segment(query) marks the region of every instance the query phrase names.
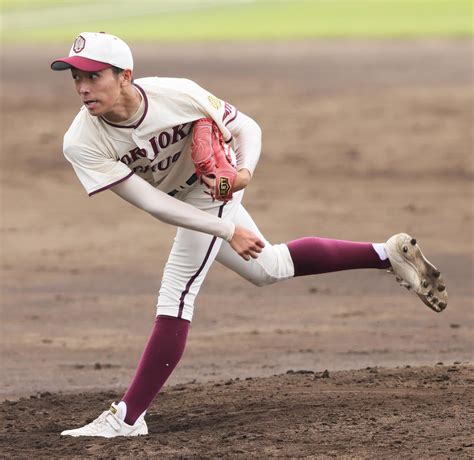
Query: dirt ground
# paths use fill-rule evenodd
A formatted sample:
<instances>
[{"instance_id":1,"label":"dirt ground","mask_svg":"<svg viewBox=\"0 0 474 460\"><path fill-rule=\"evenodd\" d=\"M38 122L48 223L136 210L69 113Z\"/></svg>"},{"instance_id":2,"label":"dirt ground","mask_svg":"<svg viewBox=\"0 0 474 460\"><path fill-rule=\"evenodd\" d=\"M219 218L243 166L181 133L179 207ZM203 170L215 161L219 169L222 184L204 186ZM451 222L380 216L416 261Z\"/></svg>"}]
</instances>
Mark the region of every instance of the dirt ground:
<instances>
[{"instance_id":1,"label":"dirt ground","mask_svg":"<svg viewBox=\"0 0 474 460\"><path fill-rule=\"evenodd\" d=\"M136 77L152 75L189 77L256 119L265 133L262 158L244 202L268 240L278 242L309 235L355 240L382 241L395 232L406 231L417 237L427 255L442 270L450 296L448 309L440 315L433 313L381 271L356 271L296 279L268 288L257 288L215 265L200 293L185 356L150 412L150 438L114 443L113 455L232 456L462 457L472 455L472 441L467 440L473 415L465 409L472 400L473 318L473 240L472 43L466 39L380 42L348 41L285 43L135 46ZM96 416L128 386L153 321L158 286L175 230L120 201L109 191L89 199L61 153L62 137L79 107L68 73L51 73L48 62L67 53L68 47L4 47L1 51L1 285L1 399L6 400L0 407L6 423L0 439L3 453L28 456L34 451L41 456L104 455L105 441L60 441L56 433ZM328 368L331 379L314 379L314 374L285 374L289 369L321 372Z\"/></svg>"},{"instance_id":2,"label":"dirt ground","mask_svg":"<svg viewBox=\"0 0 474 460\"><path fill-rule=\"evenodd\" d=\"M147 456L154 458L282 457L359 458L472 458L474 443L472 435L473 405L473 366L454 365L395 369L372 368L356 371L342 371L324 374L303 370L273 377L237 379L211 384L193 383L171 387L161 393L147 415L149 429L152 435L145 438L126 438L110 440L60 438L59 432L72 424L79 425L96 417L96 409L121 396L117 392L85 393L70 395L43 393L35 397L6 402L0 406L0 415L6 420L0 431L0 447L7 458L33 458L39 452L43 458L59 457L138 458ZM15 421L21 418L25 420L19 427ZM26 415L33 412L36 417Z\"/></svg>"}]
</instances>

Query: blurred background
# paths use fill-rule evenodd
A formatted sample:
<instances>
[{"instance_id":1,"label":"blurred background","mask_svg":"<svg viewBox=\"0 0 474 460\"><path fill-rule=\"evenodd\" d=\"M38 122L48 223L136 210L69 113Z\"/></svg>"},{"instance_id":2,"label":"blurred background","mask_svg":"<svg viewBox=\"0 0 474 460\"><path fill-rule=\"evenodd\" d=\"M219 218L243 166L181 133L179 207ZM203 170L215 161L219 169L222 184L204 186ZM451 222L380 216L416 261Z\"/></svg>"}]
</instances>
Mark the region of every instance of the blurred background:
<instances>
[{"instance_id":1,"label":"blurred background","mask_svg":"<svg viewBox=\"0 0 474 460\"><path fill-rule=\"evenodd\" d=\"M187 352L169 383L267 375L303 368L316 370L426 364L473 360L473 278L472 1L466 0L162 1L108 1L0 0L1 18L1 334L1 373L0 398L28 395L40 391L76 391L125 387L129 382L152 324L161 275L175 230L130 207L108 191L89 200L62 154L62 137L80 107L68 72L50 72L50 61L66 55L75 37L82 31L105 31L127 40L135 56L135 78L154 75L190 78L259 121L264 133L263 153L253 181L246 194L245 204L267 238L275 243L309 235L379 242L400 231L412 232L445 275L451 303L441 316L430 311L383 273L362 271L297 279L265 289L255 288L228 271L213 267L198 299Z\"/></svg>"},{"instance_id":2,"label":"blurred background","mask_svg":"<svg viewBox=\"0 0 474 460\"><path fill-rule=\"evenodd\" d=\"M472 2L465 0L302 0L287 1L257 0L180 0L170 1L136 0L132 2L125 0L85 0L81 1L59 0L2 0L2 38L5 43L19 42L26 43L69 43L73 32L102 30L122 37L127 41L182 42L199 41L260 40L290 40L314 38L407 37L466 37L472 34Z\"/></svg>"}]
</instances>

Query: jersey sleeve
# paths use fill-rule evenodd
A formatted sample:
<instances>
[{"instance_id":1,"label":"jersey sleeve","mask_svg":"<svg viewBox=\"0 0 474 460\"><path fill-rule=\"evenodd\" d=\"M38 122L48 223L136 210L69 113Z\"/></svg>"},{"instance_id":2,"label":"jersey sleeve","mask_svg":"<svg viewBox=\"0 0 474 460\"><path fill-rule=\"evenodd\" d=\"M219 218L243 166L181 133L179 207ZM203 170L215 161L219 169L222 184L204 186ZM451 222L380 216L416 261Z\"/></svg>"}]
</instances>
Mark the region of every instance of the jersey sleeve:
<instances>
[{"instance_id":1,"label":"jersey sleeve","mask_svg":"<svg viewBox=\"0 0 474 460\"><path fill-rule=\"evenodd\" d=\"M71 164L79 180L90 196L107 189L121 182L130 177L133 173L128 166L114 158L110 157L106 154L84 145L78 144L68 144L65 138L64 149L64 155Z\"/></svg>"},{"instance_id":2,"label":"jersey sleeve","mask_svg":"<svg viewBox=\"0 0 474 460\"><path fill-rule=\"evenodd\" d=\"M225 142L230 142L232 139L232 134L228 128L228 125L234 121L238 115L238 110L230 104L218 98L191 80L187 80L187 90L196 107L197 111L208 117L212 118L216 123L223 134Z\"/></svg>"}]
</instances>

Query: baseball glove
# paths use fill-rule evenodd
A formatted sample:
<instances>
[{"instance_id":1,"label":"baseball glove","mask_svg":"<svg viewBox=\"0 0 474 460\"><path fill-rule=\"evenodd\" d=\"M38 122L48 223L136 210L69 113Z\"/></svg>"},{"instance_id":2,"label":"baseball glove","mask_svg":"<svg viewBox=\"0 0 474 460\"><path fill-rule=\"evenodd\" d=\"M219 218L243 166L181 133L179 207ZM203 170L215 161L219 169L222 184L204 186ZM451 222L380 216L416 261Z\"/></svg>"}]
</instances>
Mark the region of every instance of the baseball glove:
<instances>
[{"instance_id":1,"label":"baseball glove","mask_svg":"<svg viewBox=\"0 0 474 460\"><path fill-rule=\"evenodd\" d=\"M218 127L212 119L206 118L195 121L193 127L191 155L196 169L196 175L200 178L204 176L215 179L215 185L210 191L211 196L216 200L226 202L232 199L233 192L233 188L237 172L225 147L222 134Z\"/></svg>"}]
</instances>

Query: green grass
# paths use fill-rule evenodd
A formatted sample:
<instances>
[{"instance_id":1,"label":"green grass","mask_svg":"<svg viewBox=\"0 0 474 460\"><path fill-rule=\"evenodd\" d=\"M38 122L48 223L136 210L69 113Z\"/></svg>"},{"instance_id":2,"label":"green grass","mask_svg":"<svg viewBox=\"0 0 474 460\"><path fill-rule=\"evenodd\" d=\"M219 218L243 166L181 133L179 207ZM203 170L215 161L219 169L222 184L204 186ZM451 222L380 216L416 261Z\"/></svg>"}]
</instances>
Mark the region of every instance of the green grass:
<instances>
[{"instance_id":1,"label":"green grass","mask_svg":"<svg viewBox=\"0 0 474 460\"><path fill-rule=\"evenodd\" d=\"M62 1L44 0L0 0L2 14L2 41L7 42L70 42L79 32L104 30L130 41L276 40L318 38L343 38L442 37L472 36L472 4L470 0L312 0L239 2L230 0L212 1L184 0L167 1L139 0L101 0Z\"/></svg>"}]
</instances>

